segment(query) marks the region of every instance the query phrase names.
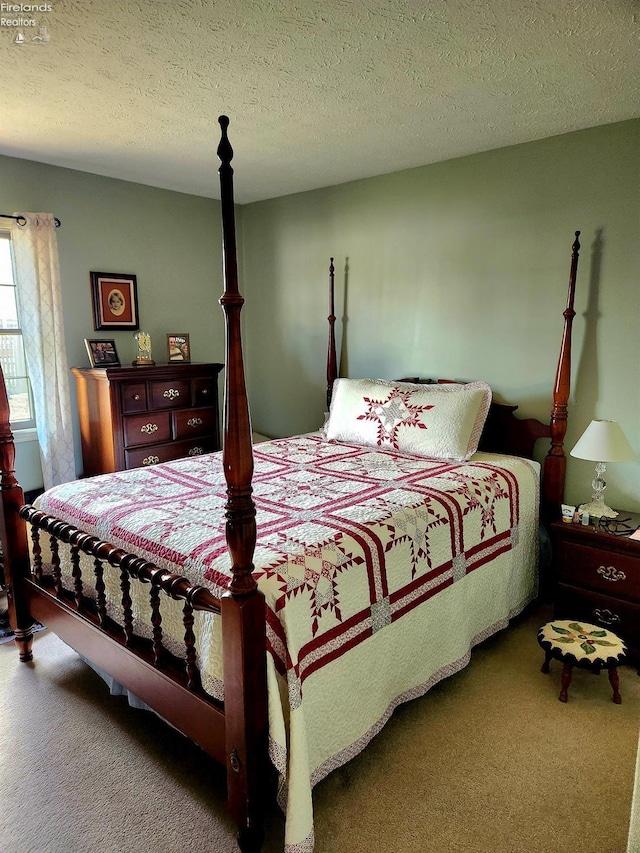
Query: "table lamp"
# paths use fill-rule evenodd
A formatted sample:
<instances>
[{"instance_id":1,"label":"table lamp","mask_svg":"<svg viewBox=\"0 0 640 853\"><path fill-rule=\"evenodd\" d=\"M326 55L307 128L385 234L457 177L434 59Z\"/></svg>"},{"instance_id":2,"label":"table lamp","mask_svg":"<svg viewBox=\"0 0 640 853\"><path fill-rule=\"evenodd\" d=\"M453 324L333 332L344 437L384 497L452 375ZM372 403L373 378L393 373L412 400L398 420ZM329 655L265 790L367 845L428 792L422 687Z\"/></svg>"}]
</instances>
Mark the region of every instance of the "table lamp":
<instances>
[{"instance_id":1,"label":"table lamp","mask_svg":"<svg viewBox=\"0 0 640 853\"><path fill-rule=\"evenodd\" d=\"M579 513L587 513L594 518L607 517L616 517L619 513L607 506L603 499L603 494L606 484L602 476L606 470L606 463L628 461L635 459L636 454L626 438L618 422L607 420L592 420L591 422L570 453L574 457L596 462L595 470L596 474L592 484L593 492L591 502L580 506Z\"/></svg>"}]
</instances>

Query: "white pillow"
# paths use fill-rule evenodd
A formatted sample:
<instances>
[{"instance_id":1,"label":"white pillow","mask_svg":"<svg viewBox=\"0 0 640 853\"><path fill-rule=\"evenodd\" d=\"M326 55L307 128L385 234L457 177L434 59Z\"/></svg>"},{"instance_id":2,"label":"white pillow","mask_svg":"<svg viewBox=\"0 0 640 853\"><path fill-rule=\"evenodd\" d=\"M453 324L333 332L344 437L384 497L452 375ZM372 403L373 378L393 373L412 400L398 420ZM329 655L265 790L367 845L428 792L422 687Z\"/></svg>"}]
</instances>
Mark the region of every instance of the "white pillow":
<instances>
[{"instance_id":1,"label":"white pillow","mask_svg":"<svg viewBox=\"0 0 640 853\"><path fill-rule=\"evenodd\" d=\"M334 384L329 418L326 428L326 439L393 449L431 458L466 461L476 452L491 401L491 388L484 382L461 384L454 383L425 385L366 379L337 379Z\"/></svg>"}]
</instances>

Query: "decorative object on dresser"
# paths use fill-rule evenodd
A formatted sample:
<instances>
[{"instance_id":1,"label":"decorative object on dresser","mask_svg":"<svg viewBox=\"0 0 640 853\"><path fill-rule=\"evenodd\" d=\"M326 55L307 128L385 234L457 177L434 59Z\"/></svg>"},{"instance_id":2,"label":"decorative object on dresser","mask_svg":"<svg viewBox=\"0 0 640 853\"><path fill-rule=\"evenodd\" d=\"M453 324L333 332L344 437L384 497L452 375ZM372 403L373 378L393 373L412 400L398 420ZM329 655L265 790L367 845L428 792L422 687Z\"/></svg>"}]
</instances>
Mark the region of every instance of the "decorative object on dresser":
<instances>
[{"instance_id":1,"label":"decorative object on dresser","mask_svg":"<svg viewBox=\"0 0 640 853\"><path fill-rule=\"evenodd\" d=\"M151 356L152 349L151 344L151 338L148 333L141 331L133 335L137 343L137 358L131 363L135 366L151 366L155 364Z\"/></svg>"},{"instance_id":2,"label":"decorative object on dresser","mask_svg":"<svg viewBox=\"0 0 640 853\"><path fill-rule=\"evenodd\" d=\"M117 352L114 340L94 339L85 339L85 344L91 366L95 368L109 366L120 366L120 361Z\"/></svg>"},{"instance_id":3,"label":"decorative object on dresser","mask_svg":"<svg viewBox=\"0 0 640 853\"><path fill-rule=\"evenodd\" d=\"M615 462L632 461L635 457L635 453L625 436L618 422L607 420L592 420L587 428L570 453L574 457L596 462L595 477L592 483L593 492L591 502L583 504L579 507L579 513L588 515L593 518L608 517L616 517L619 513L605 504L603 497L606 484L602 476L606 471L606 463Z\"/></svg>"},{"instance_id":4,"label":"decorative object on dresser","mask_svg":"<svg viewBox=\"0 0 640 853\"><path fill-rule=\"evenodd\" d=\"M143 371L135 367L108 367L104 369L71 368L76 382L82 445L84 477L144 466L214 451L220 449L218 402L218 374L224 365L215 363L149 366Z\"/></svg>"},{"instance_id":5,"label":"decorative object on dresser","mask_svg":"<svg viewBox=\"0 0 640 853\"><path fill-rule=\"evenodd\" d=\"M554 556L554 574L556 582L554 617L584 620L613 631L622 639L632 657L640 660L640 541L628 535L640 524L640 514L626 512L624 524L604 518L599 524L586 526L578 523L554 522L549 526Z\"/></svg>"},{"instance_id":6,"label":"decorative object on dresser","mask_svg":"<svg viewBox=\"0 0 640 853\"><path fill-rule=\"evenodd\" d=\"M182 363L190 363L190 352L189 335L185 333L173 333L167 335L167 354L169 362Z\"/></svg>"},{"instance_id":7,"label":"decorative object on dresser","mask_svg":"<svg viewBox=\"0 0 640 853\"><path fill-rule=\"evenodd\" d=\"M114 330L129 329L134 330L139 328L137 293L137 279L135 275L129 274L116 274L91 271L90 275L92 286L92 300L95 330Z\"/></svg>"}]
</instances>

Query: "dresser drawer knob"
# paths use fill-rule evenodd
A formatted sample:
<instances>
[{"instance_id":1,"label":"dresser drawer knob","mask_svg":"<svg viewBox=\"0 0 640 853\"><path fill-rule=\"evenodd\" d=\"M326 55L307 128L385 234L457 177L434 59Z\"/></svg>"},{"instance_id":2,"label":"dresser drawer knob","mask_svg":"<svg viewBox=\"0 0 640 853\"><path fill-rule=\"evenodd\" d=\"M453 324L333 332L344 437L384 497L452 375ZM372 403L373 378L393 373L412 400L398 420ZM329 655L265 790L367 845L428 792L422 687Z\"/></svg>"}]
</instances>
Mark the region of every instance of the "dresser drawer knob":
<instances>
[{"instance_id":1,"label":"dresser drawer knob","mask_svg":"<svg viewBox=\"0 0 640 853\"><path fill-rule=\"evenodd\" d=\"M169 399L174 399L180 396L180 391L176 389L170 388L164 391L163 396Z\"/></svg>"},{"instance_id":2,"label":"dresser drawer knob","mask_svg":"<svg viewBox=\"0 0 640 853\"><path fill-rule=\"evenodd\" d=\"M207 389L202 389L201 394L203 397L208 396L209 392L209 390Z\"/></svg>"},{"instance_id":3,"label":"dresser drawer knob","mask_svg":"<svg viewBox=\"0 0 640 853\"><path fill-rule=\"evenodd\" d=\"M136 401L140 400L140 395L136 393L136 394L133 395L133 400Z\"/></svg>"},{"instance_id":4,"label":"dresser drawer knob","mask_svg":"<svg viewBox=\"0 0 640 853\"><path fill-rule=\"evenodd\" d=\"M146 457L142 461L142 465L148 466L149 465L157 464L160 462L160 458L156 455L151 455Z\"/></svg>"},{"instance_id":5,"label":"dresser drawer knob","mask_svg":"<svg viewBox=\"0 0 640 853\"><path fill-rule=\"evenodd\" d=\"M204 449L201 447L196 446L196 447L191 448L187 454L191 457L202 455L204 453Z\"/></svg>"},{"instance_id":6,"label":"dresser drawer knob","mask_svg":"<svg viewBox=\"0 0 640 853\"><path fill-rule=\"evenodd\" d=\"M187 421L187 425L191 427L195 427L201 425L202 425L203 421L202 418L198 417L192 417Z\"/></svg>"},{"instance_id":7,"label":"dresser drawer knob","mask_svg":"<svg viewBox=\"0 0 640 853\"><path fill-rule=\"evenodd\" d=\"M154 423L147 423L140 428L141 432L149 435L155 432L159 429L158 425Z\"/></svg>"},{"instance_id":8,"label":"dresser drawer knob","mask_svg":"<svg viewBox=\"0 0 640 853\"><path fill-rule=\"evenodd\" d=\"M613 566L606 566L602 565L597 568L597 573L602 576L605 580L614 582L626 580L626 574L622 571Z\"/></svg>"},{"instance_id":9,"label":"dresser drawer knob","mask_svg":"<svg viewBox=\"0 0 640 853\"><path fill-rule=\"evenodd\" d=\"M597 608L593 610L593 616L597 622L607 625L619 624L621 620L620 616L607 609L601 609Z\"/></svg>"}]
</instances>

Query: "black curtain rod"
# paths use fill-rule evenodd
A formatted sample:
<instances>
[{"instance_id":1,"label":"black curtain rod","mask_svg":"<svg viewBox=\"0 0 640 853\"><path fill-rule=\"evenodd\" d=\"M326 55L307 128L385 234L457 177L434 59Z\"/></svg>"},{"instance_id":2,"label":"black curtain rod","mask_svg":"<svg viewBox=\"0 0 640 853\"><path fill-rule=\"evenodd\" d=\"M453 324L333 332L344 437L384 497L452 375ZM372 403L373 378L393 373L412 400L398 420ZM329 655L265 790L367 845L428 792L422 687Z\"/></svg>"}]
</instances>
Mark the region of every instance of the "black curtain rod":
<instances>
[{"instance_id":1,"label":"black curtain rod","mask_svg":"<svg viewBox=\"0 0 640 853\"><path fill-rule=\"evenodd\" d=\"M0 214L0 218L5 218L12 219L18 222L22 226L26 225L27 221L25 217L21 215L16 216L4 214ZM56 217L54 217L55 227L58 228L61 226L61 221Z\"/></svg>"}]
</instances>

